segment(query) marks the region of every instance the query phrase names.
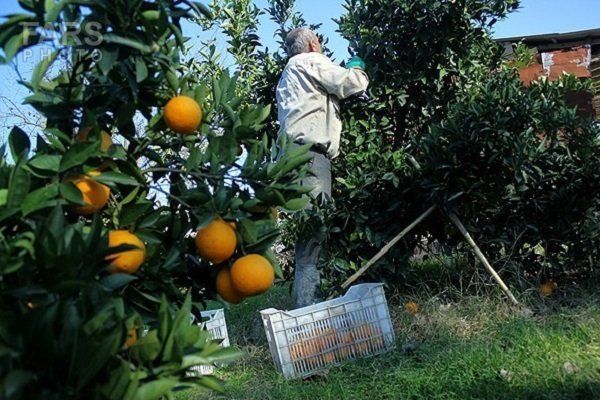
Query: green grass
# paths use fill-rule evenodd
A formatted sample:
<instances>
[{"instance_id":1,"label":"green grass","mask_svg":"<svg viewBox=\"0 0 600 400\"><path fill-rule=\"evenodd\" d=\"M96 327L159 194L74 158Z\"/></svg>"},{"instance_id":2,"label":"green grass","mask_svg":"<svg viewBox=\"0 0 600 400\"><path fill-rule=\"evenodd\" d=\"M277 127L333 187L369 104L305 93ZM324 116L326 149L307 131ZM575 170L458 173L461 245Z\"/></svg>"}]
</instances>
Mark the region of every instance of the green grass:
<instances>
[{"instance_id":1,"label":"green grass","mask_svg":"<svg viewBox=\"0 0 600 400\"><path fill-rule=\"evenodd\" d=\"M419 315L413 316L403 311L401 305L407 298L392 296L390 306L397 336L397 349L386 354L352 362L333 368L326 374L306 380L285 380L273 367L257 310L272 306L284 308L290 304L286 288L278 288L259 298L252 299L227 311L229 332L233 342L241 345L246 354L243 360L220 371L218 376L225 380L225 392L221 394L202 392L182 392L177 399L345 399L580 399L585 400L600 399L600 296L594 293L580 294L577 299L543 301L533 296L528 303L535 313L530 317L498 300L487 297L467 297L449 306L437 298L416 298L422 308ZM417 347L409 353L402 350L407 342ZM575 365L575 372L565 367L565 362Z\"/></svg>"}]
</instances>

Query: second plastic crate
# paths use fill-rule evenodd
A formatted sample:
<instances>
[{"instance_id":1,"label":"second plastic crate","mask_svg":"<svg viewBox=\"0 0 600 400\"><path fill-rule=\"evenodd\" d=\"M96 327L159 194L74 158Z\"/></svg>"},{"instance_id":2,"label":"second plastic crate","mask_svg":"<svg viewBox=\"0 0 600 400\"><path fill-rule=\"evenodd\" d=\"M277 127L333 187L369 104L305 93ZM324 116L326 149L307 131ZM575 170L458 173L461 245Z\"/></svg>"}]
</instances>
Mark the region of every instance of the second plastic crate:
<instances>
[{"instance_id":1,"label":"second plastic crate","mask_svg":"<svg viewBox=\"0 0 600 400\"><path fill-rule=\"evenodd\" d=\"M380 354L393 348L395 344L395 337L382 284L361 284L351 287L344 296L310 306L290 311L282 311L272 308L261 311L262 318L272 357L277 369L287 378L300 378L309 376L329 367L350 359Z\"/></svg>"},{"instance_id":2,"label":"second plastic crate","mask_svg":"<svg viewBox=\"0 0 600 400\"><path fill-rule=\"evenodd\" d=\"M207 318L207 320L203 322L199 322L197 325L204 326L213 340L221 340L220 345L222 347L229 347L230 345L224 311L223 309L203 311L201 313L202 319ZM214 366L210 365L199 365L191 368L191 370L200 375L208 375L214 373Z\"/></svg>"}]
</instances>

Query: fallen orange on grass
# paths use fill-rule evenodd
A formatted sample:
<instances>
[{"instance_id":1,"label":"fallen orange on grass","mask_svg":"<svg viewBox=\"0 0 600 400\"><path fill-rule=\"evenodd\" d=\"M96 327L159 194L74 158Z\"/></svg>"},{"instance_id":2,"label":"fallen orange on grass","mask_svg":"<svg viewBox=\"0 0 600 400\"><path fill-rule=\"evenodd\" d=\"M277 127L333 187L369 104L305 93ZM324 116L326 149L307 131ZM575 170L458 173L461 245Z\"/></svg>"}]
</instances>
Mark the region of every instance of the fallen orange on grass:
<instances>
[{"instance_id":1,"label":"fallen orange on grass","mask_svg":"<svg viewBox=\"0 0 600 400\"><path fill-rule=\"evenodd\" d=\"M411 314L415 315L419 313L420 309L419 305L415 302L414 301L410 301L404 304L404 310Z\"/></svg>"},{"instance_id":2,"label":"fallen orange on grass","mask_svg":"<svg viewBox=\"0 0 600 400\"><path fill-rule=\"evenodd\" d=\"M538 291L539 292L541 296L546 297L551 296L553 293L556 287L556 285L553 281L549 280L539 286Z\"/></svg>"}]
</instances>

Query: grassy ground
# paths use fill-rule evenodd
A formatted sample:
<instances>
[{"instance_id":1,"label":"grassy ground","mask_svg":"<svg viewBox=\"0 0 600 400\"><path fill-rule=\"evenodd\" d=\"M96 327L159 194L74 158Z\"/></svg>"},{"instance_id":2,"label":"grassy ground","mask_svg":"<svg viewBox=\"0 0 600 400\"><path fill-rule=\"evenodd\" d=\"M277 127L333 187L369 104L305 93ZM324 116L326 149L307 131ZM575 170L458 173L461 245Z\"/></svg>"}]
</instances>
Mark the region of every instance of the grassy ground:
<instances>
[{"instance_id":1,"label":"grassy ground","mask_svg":"<svg viewBox=\"0 0 600 400\"><path fill-rule=\"evenodd\" d=\"M286 381L274 369L257 311L272 306L284 308L290 304L286 288L281 287L259 298L250 300L227 311L229 331L233 342L242 346L247 355L243 360L220 371L218 376L226 381L224 393L219 395L206 392L185 392L178 395L178 400L205 399L379 399L578 399L586 400L600 399L600 294L591 292L567 298L543 300L534 295L527 301L533 313L513 309L501 301L487 297L464 297L457 303L448 303L435 297L414 298L421 306L420 314L413 316L403 310L402 305L408 299L391 295L390 306L397 336L397 349L384 355L352 362L332 369L324 375L307 380Z\"/></svg>"}]
</instances>

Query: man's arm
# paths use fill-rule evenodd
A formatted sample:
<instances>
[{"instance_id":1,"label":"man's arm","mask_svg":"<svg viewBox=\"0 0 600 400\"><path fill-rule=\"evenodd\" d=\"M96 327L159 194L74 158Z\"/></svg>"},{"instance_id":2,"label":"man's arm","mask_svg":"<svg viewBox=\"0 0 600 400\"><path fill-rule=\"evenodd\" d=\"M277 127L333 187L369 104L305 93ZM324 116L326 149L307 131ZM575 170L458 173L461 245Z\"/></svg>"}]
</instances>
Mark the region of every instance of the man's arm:
<instances>
[{"instance_id":1,"label":"man's arm","mask_svg":"<svg viewBox=\"0 0 600 400\"><path fill-rule=\"evenodd\" d=\"M369 81L366 73L362 70L358 68L353 68L347 69L335 64L324 55L323 58L314 64L311 69L311 74L316 81L322 86L324 90L330 94L335 96L339 99L344 99L355 94L366 91Z\"/></svg>"}]
</instances>

